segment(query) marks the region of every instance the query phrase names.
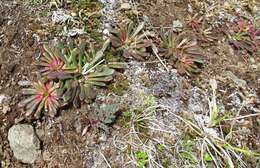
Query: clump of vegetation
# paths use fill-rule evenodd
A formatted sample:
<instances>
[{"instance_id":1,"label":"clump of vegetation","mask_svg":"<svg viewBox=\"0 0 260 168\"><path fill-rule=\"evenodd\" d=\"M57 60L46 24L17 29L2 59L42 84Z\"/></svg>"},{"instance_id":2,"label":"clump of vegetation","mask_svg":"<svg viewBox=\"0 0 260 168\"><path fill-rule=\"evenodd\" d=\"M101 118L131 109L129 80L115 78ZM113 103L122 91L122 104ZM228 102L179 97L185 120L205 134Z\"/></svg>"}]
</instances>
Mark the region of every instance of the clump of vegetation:
<instances>
[{"instance_id":1,"label":"clump of vegetation","mask_svg":"<svg viewBox=\"0 0 260 168\"><path fill-rule=\"evenodd\" d=\"M146 152L144 151L137 151L135 152L135 156L137 163L137 168L141 168L145 167L148 161L148 156Z\"/></svg>"},{"instance_id":2,"label":"clump of vegetation","mask_svg":"<svg viewBox=\"0 0 260 168\"><path fill-rule=\"evenodd\" d=\"M125 58L133 58L139 60L143 60L149 55L147 51L147 48L152 45L151 44L147 37L151 36L151 33L148 31L142 32L142 31L144 27L144 22L139 24L136 28L133 22L128 22L128 23L120 25L118 29L115 29L110 32L111 33L110 37L112 44L113 49L117 52L121 53Z\"/></svg>"},{"instance_id":3,"label":"clump of vegetation","mask_svg":"<svg viewBox=\"0 0 260 168\"><path fill-rule=\"evenodd\" d=\"M156 104L155 97L151 95L142 95L143 97L143 104L139 106L135 107L133 107L129 109L123 113L123 122L125 127L131 127L140 134L140 138L143 139L147 139L148 136L149 138L149 129L147 126L149 119L152 118L152 117L155 112L155 106Z\"/></svg>"},{"instance_id":4,"label":"clump of vegetation","mask_svg":"<svg viewBox=\"0 0 260 168\"><path fill-rule=\"evenodd\" d=\"M243 157L248 156L254 158L259 158L259 153L254 152L248 149L244 148L237 147L233 144L227 140L229 135L225 136L223 135L219 135L215 128L208 128L214 125L206 125L195 119L195 116L189 114L183 116L174 115L181 122L179 126L180 130L184 130L183 134L184 142L183 140L180 145L182 147L178 149L178 153L179 157L184 158L189 161L187 162L193 165L198 164L204 167L210 166L223 167L247 167L246 163L242 159ZM215 122L216 118L216 112L214 115L211 111L210 117L214 124L219 126L219 122ZM196 158L200 157L200 162ZM187 142L189 142L190 145L187 145ZM232 135L232 129L230 133Z\"/></svg>"},{"instance_id":5,"label":"clump of vegetation","mask_svg":"<svg viewBox=\"0 0 260 168\"><path fill-rule=\"evenodd\" d=\"M125 93L124 92L128 90L129 84L130 86L128 79L127 81L127 77L123 74L117 73L119 74L116 74L114 78L115 82L111 83L108 87L109 91L110 91L116 94L117 95L121 96Z\"/></svg>"},{"instance_id":6,"label":"clump of vegetation","mask_svg":"<svg viewBox=\"0 0 260 168\"><path fill-rule=\"evenodd\" d=\"M192 165L194 165L198 164L197 156L196 155L194 151L194 149L196 146L196 145L193 141L189 140L188 140L184 138L184 139L179 142L180 143L178 151L179 152L179 156L177 156L184 160L187 160L188 163Z\"/></svg>"},{"instance_id":7,"label":"clump of vegetation","mask_svg":"<svg viewBox=\"0 0 260 168\"><path fill-rule=\"evenodd\" d=\"M84 27L84 31L86 31L89 35L92 38L97 42L101 42L102 38L101 34L97 32L97 28L98 29L100 25L100 21L102 5L100 1L96 0L72 0L74 1L70 1L70 5L74 13L74 16L75 20L74 24L79 25L81 26L79 27Z\"/></svg>"},{"instance_id":8,"label":"clump of vegetation","mask_svg":"<svg viewBox=\"0 0 260 168\"><path fill-rule=\"evenodd\" d=\"M107 82L112 81L115 70L110 68L105 62L103 58L103 53L108 44L108 41L100 51L96 52L92 48L91 51L87 51L86 46L83 42L77 45L70 42L68 46L58 45L51 50L48 46L44 46L44 51L41 58L37 64L40 68L41 76L44 82L39 82L39 84L35 85L35 89L25 89L24 93L25 95L32 94L37 97L33 102L37 103L33 108L29 108L29 101L23 101L22 104L28 104L27 111L28 109L27 115L29 115L35 110L37 105L40 104L39 109L37 112L44 108L46 110L52 112L52 116L54 116L59 106L59 104L55 102L60 98L64 104L73 104L74 107L79 107L81 102L83 101L87 102L95 96L95 87L102 87L106 86ZM46 100L54 103L55 105L46 103ZM37 95L42 95L40 100ZM53 85L56 87L49 87ZM42 106L42 104L46 104L46 105Z\"/></svg>"},{"instance_id":9,"label":"clump of vegetation","mask_svg":"<svg viewBox=\"0 0 260 168\"><path fill-rule=\"evenodd\" d=\"M186 18L187 24L187 26L195 30L199 29L200 28L202 23L203 17L198 17L198 14L193 15L195 16L188 15L187 20Z\"/></svg>"},{"instance_id":10,"label":"clump of vegetation","mask_svg":"<svg viewBox=\"0 0 260 168\"><path fill-rule=\"evenodd\" d=\"M119 111L119 107L115 104L101 104L100 106L96 108L98 112L99 119L101 123L100 124L104 126L102 127L106 127L103 125L110 125L114 123L117 117L117 112Z\"/></svg>"},{"instance_id":11,"label":"clump of vegetation","mask_svg":"<svg viewBox=\"0 0 260 168\"><path fill-rule=\"evenodd\" d=\"M200 68L204 62L205 58L206 58L205 55L197 44L197 42L195 38L189 33L188 32L184 32L179 34L175 34L175 33L171 31L167 32L162 31L160 35L162 40L160 46L160 52L162 57L167 58L170 60L170 64L177 68L179 73L183 74L187 74L199 72Z\"/></svg>"},{"instance_id":12,"label":"clump of vegetation","mask_svg":"<svg viewBox=\"0 0 260 168\"><path fill-rule=\"evenodd\" d=\"M235 49L240 50L244 50L251 54L256 54L260 45L260 39L259 41L260 33L260 29L256 27L253 23L246 20L239 16L237 16L237 19L229 26L232 28L230 28L228 33L230 45L231 44Z\"/></svg>"}]
</instances>

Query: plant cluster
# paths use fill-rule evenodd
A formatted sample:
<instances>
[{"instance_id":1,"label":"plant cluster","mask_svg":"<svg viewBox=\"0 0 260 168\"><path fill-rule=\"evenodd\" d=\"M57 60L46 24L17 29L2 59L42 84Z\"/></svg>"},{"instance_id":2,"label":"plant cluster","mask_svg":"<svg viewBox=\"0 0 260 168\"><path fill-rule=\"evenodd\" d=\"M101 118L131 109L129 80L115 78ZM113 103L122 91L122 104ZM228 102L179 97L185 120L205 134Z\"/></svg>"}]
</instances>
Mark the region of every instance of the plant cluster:
<instances>
[{"instance_id":1,"label":"plant cluster","mask_svg":"<svg viewBox=\"0 0 260 168\"><path fill-rule=\"evenodd\" d=\"M25 107L26 110L31 110L26 114L30 114L39 106L36 117L39 117L40 112L44 109L54 116L60 105L72 104L76 109L80 106L82 102L88 102L94 98L96 94L96 87L105 87L107 83L111 81L116 68L124 68L123 64L115 62L109 62L105 64L104 52L111 43L112 50L126 58L133 58L139 60L145 60L149 54L149 47L154 46L148 38L153 36L151 32L147 31L143 31L144 23L141 23L136 27L133 22L128 22L128 23L120 25L118 29L115 29L110 32L110 37L104 44L102 49L97 52L93 48L87 49L86 43L80 41L78 45L71 41L67 45L59 44L52 48L51 48L44 44L41 59L37 63L41 77L41 82L35 83L32 87L35 91L25 92L23 93L32 95L26 103L21 103L21 106ZM198 45L195 37L190 32L183 32L179 34L176 34L171 31L167 32L161 32L159 50L162 57L169 59L169 62L176 67L181 74L188 74L198 72L200 67L203 63L205 56ZM29 102L34 108L29 109L27 106ZM42 95L40 100L38 95ZM47 105L42 106L42 103Z\"/></svg>"},{"instance_id":2,"label":"plant cluster","mask_svg":"<svg viewBox=\"0 0 260 168\"><path fill-rule=\"evenodd\" d=\"M169 59L171 64L178 69L178 72L182 74L187 74L199 72L199 68L203 63L206 57L205 56L200 47L198 46L196 38L189 32L183 32L179 34L177 34L171 31L166 32L162 31L160 35L161 39L160 48L160 52L162 56L162 57L167 58Z\"/></svg>"},{"instance_id":3,"label":"plant cluster","mask_svg":"<svg viewBox=\"0 0 260 168\"><path fill-rule=\"evenodd\" d=\"M60 44L53 48L50 48L46 45L44 45L44 51L38 63L40 74L41 72L41 80L38 82L33 84L31 88L23 90L23 94L32 96L20 102L20 107L25 107L26 113L28 115L32 114L36 109L36 117L39 117L43 109L49 112L50 116L54 116L61 103L64 104L73 104L74 107L79 107L82 101L87 102L95 97L95 87L103 87L107 85L105 84L113 79L114 70L104 63L103 54L106 47L105 45L100 51L96 52L93 49L89 52L87 52L86 46L83 42L77 45L71 42L66 46ZM105 43L106 46L109 43Z\"/></svg>"},{"instance_id":4,"label":"plant cluster","mask_svg":"<svg viewBox=\"0 0 260 168\"><path fill-rule=\"evenodd\" d=\"M253 23L246 20L239 16L237 16L237 19L230 25L230 29L228 33L230 45L231 44L235 49L240 50L245 50L249 53L254 55L255 54L258 52L258 49L260 45L260 39L259 41L260 33L260 29L256 27Z\"/></svg>"},{"instance_id":5,"label":"plant cluster","mask_svg":"<svg viewBox=\"0 0 260 168\"><path fill-rule=\"evenodd\" d=\"M119 108L117 104L107 104L103 103L103 104L97 106L97 105L94 106L96 110L96 113L98 120L97 126L105 131L109 130L108 129L108 126L112 125L116 120L118 115Z\"/></svg>"},{"instance_id":6,"label":"plant cluster","mask_svg":"<svg viewBox=\"0 0 260 168\"><path fill-rule=\"evenodd\" d=\"M164 58L169 59L169 63L173 65L177 69L180 74L188 74L192 73L199 72L201 66L206 57L205 56L198 44L196 38L192 32L186 31L179 34L175 33L172 31L165 32L161 31L159 38L159 48L160 56ZM139 60L145 60L149 55L149 48L153 48L153 42L147 39L153 37L152 33L148 31L142 31L144 27L144 23L140 23L135 29L133 22L128 22L128 23L120 25L118 29L115 29L110 32L110 38L112 45L112 49L121 55L126 58L133 58ZM190 27L199 28L202 20L201 17L198 22L193 21L197 17L196 15L190 19L192 20L189 23ZM205 31L205 37L209 36L210 32Z\"/></svg>"},{"instance_id":7,"label":"plant cluster","mask_svg":"<svg viewBox=\"0 0 260 168\"><path fill-rule=\"evenodd\" d=\"M174 115L182 124L179 125L182 130L184 130L183 135L185 141L180 141L181 145L181 149L178 149L178 154L181 158L186 159L189 163L194 164L201 162L202 167L206 167L210 165L217 167L229 167L233 168L238 167L248 167L241 158L245 156L250 157L254 157L259 158L260 154L245 148L239 147L238 148L235 144L231 144L228 140L229 136L233 135L232 127L227 135L217 133L215 129L218 124L219 127L221 119L223 121L223 117L217 118L218 112L217 113L217 107L211 106L215 112L213 111L210 112L210 122L208 126L206 123L202 123L196 120L194 116L189 114L182 116ZM200 161L198 160L196 154L199 152L201 156ZM212 89L215 89L215 86L212 86ZM212 100L211 104L214 104ZM213 81L210 82L213 83Z\"/></svg>"}]
</instances>

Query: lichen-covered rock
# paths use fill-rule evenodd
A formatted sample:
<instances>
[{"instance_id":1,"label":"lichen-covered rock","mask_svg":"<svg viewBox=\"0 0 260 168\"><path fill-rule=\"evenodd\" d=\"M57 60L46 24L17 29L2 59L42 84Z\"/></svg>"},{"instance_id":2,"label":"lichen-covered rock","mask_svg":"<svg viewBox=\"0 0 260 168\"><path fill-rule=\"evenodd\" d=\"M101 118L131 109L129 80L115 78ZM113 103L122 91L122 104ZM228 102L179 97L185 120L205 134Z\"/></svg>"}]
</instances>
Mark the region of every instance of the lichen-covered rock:
<instances>
[{"instance_id":1,"label":"lichen-covered rock","mask_svg":"<svg viewBox=\"0 0 260 168\"><path fill-rule=\"evenodd\" d=\"M9 143L12 150L16 159L17 159L24 163L29 163L31 164L35 162L35 161L39 156L41 152L40 149L40 142L34 131L33 127L31 125L25 124L20 124L12 126L9 130L8 135L8 137Z\"/></svg>"}]
</instances>

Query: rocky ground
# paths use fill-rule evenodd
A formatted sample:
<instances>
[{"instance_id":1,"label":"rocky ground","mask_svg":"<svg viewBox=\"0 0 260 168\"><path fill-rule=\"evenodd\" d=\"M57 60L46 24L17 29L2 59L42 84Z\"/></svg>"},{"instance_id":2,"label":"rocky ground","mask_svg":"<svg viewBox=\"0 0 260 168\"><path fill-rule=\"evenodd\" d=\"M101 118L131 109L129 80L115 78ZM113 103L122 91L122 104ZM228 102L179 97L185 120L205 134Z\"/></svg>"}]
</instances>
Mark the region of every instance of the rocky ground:
<instances>
[{"instance_id":1,"label":"rocky ground","mask_svg":"<svg viewBox=\"0 0 260 168\"><path fill-rule=\"evenodd\" d=\"M82 0L63 1L35 0L20 0L12 1L2 0L0 4L0 167L6 168L41 167L66 167L73 168L88 167L92 168L119 167L170 167L237 167L248 168L260 167L260 58L260 4L253 0L228 0L223 3L221 0L208 1L184 0L158 0L152 1L144 0L128 1L102 0L98 1ZM83 103L76 109L71 102L59 108L57 113L53 118L43 111L42 117L36 118L17 105L27 97L22 94L22 89L27 87L31 82L39 80L41 75L37 63L43 55L43 45L54 46L60 42L66 43L70 40L78 42L83 41L97 50L103 47L104 40L109 39L112 29L131 19L136 25L144 23L143 32L147 32L146 37L149 42L145 57L141 59L133 54L131 58L123 52L115 52L113 42L103 52L105 63L109 65L110 61L120 62L124 66L116 69L111 80L107 82L105 87L95 87L96 94L90 101ZM178 61L165 55L161 47L162 39L159 34L163 32L171 31L177 36L187 40L196 41L196 49L187 54L193 55L199 47L204 63L197 62L194 71L190 71L189 62L196 58Z\"/></svg>"}]
</instances>

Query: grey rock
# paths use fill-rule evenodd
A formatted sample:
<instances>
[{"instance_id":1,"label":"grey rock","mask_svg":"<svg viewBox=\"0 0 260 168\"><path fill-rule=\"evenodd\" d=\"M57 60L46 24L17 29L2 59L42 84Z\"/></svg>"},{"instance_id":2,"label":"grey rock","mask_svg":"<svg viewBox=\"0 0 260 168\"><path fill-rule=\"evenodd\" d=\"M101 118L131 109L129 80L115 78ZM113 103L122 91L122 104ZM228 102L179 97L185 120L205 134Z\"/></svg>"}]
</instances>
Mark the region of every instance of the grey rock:
<instances>
[{"instance_id":1,"label":"grey rock","mask_svg":"<svg viewBox=\"0 0 260 168\"><path fill-rule=\"evenodd\" d=\"M21 86L30 86L32 83L30 81L24 80L20 80L22 81L18 81L18 85Z\"/></svg>"},{"instance_id":2,"label":"grey rock","mask_svg":"<svg viewBox=\"0 0 260 168\"><path fill-rule=\"evenodd\" d=\"M40 149L40 142L34 131L33 127L31 125L25 124L17 124L19 125L15 125L10 128L8 134L8 138L10 146L14 154L14 157L24 163L28 163L30 164L34 163L39 156L41 152Z\"/></svg>"},{"instance_id":3,"label":"grey rock","mask_svg":"<svg viewBox=\"0 0 260 168\"><path fill-rule=\"evenodd\" d=\"M52 17L52 21L55 23L63 23L69 20L72 20L73 17L69 16L71 15L65 14L67 13L63 10L57 10L59 11L54 11Z\"/></svg>"},{"instance_id":4,"label":"grey rock","mask_svg":"<svg viewBox=\"0 0 260 168\"><path fill-rule=\"evenodd\" d=\"M1 94L0 97L0 105L7 99L7 98L8 97L3 94Z\"/></svg>"},{"instance_id":5,"label":"grey rock","mask_svg":"<svg viewBox=\"0 0 260 168\"><path fill-rule=\"evenodd\" d=\"M178 84L177 74L173 72L153 72L151 71L149 75L149 78L151 82L151 86L149 89L152 94L156 97L168 97L176 92L176 88Z\"/></svg>"},{"instance_id":6,"label":"grey rock","mask_svg":"<svg viewBox=\"0 0 260 168\"><path fill-rule=\"evenodd\" d=\"M42 141L43 141L45 135L45 131L42 129L36 129L35 132L36 130L36 134L38 138Z\"/></svg>"},{"instance_id":7,"label":"grey rock","mask_svg":"<svg viewBox=\"0 0 260 168\"><path fill-rule=\"evenodd\" d=\"M201 113L206 112L204 111L208 111L208 106L207 101L205 95L204 95L202 90L196 87L192 89L189 94L188 107L189 111L200 114Z\"/></svg>"},{"instance_id":8,"label":"grey rock","mask_svg":"<svg viewBox=\"0 0 260 168\"><path fill-rule=\"evenodd\" d=\"M99 137L99 141L102 142L106 142L107 141L107 137L105 133L104 133Z\"/></svg>"},{"instance_id":9,"label":"grey rock","mask_svg":"<svg viewBox=\"0 0 260 168\"><path fill-rule=\"evenodd\" d=\"M130 10L131 9L131 5L128 3L122 3L120 9L123 10Z\"/></svg>"},{"instance_id":10,"label":"grey rock","mask_svg":"<svg viewBox=\"0 0 260 168\"><path fill-rule=\"evenodd\" d=\"M177 32L181 32L183 28L183 26L182 22L181 22L178 20L174 20L172 26L173 26L173 30Z\"/></svg>"},{"instance_id":11,"label":"grey rock","mask_svg":"<svg viewBox=\"0 0 260 168\"><path fill-rule=\"evenodd\" d=\"M67 32L65 32L66 35L70 37L73 37L77 35L81 35L85 34L85 33L83 29L73 28Z\"/></svg>"}]
</instances>

